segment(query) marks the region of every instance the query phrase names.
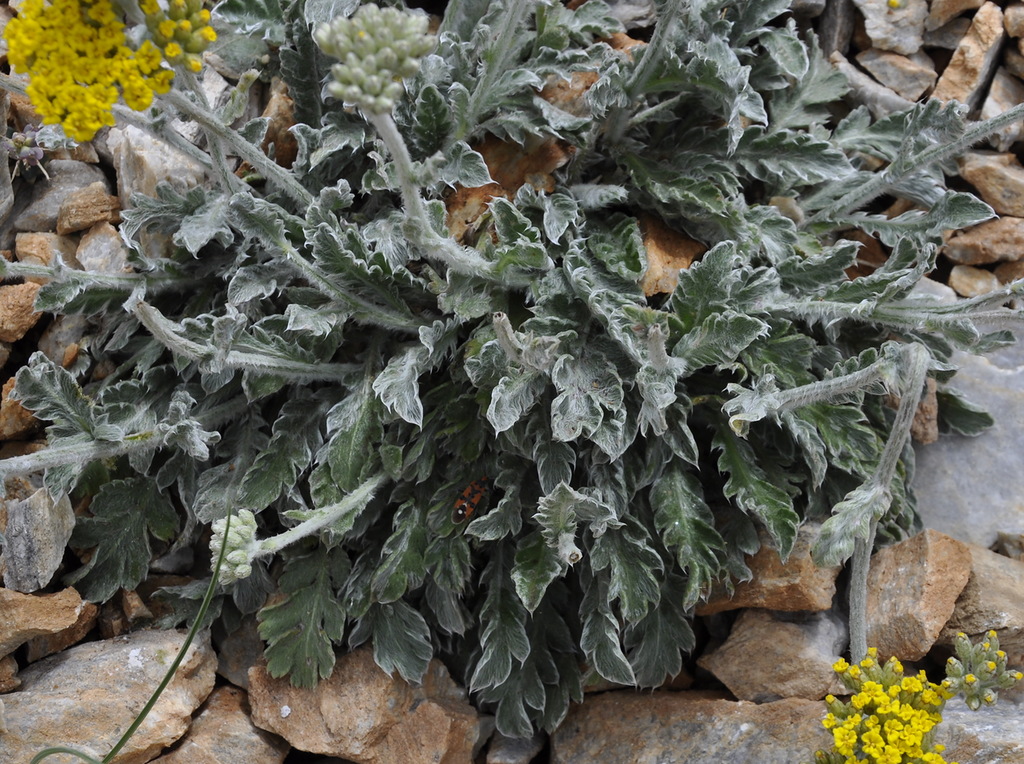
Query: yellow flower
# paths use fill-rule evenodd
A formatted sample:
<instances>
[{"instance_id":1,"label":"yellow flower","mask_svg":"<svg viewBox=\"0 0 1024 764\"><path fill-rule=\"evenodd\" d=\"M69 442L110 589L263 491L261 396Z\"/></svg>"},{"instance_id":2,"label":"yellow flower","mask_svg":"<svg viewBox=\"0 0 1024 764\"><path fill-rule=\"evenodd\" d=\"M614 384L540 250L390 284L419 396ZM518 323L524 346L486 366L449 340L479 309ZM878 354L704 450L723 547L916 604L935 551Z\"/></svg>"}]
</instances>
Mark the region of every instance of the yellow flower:
<instances>
[{"instance_id":1,"label":"yellow flower","mask_svg":"<svg viewBox=\"0 0 1024 764\"><path fill-rule=\"evenodd\" d=\"M120 96L134 110L149 108L154 93L167 92L173 73L160 68L159 57L151 43L144 43L137 51L128 47L122 20L110 0L27 0L20 7L18 16L8 24L5 33L9 48L8 58L15 70L29 73L28 94L46 124L60 123L69 136L78 141L90 140L100 128L114 124L112 108Z\"/></svg>"}]
</instances>

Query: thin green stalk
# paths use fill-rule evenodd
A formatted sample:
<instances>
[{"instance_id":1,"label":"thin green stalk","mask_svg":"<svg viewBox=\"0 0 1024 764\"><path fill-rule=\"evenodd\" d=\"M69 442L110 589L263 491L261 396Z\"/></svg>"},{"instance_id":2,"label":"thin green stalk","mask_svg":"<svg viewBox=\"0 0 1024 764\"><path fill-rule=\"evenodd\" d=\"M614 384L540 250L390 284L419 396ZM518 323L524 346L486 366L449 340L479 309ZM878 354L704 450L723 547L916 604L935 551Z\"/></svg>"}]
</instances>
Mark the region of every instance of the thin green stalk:
<instances>
[{"instance_id":1,"label":"thin green stalk","mask_svg":"<svg viewBox=\"0 0 1024 764\"><path fill-rule=\"evenodd\" d=\"M855 540L854 550L850 564L849 597L849 625L851 662L858 663L866 657L868 648L866 630L867 586L871 555L878 521L871 521L868 539L859 538Z\"/></svg>"},{"instance_id":2,"label":"thin green stalk","mask_svg":"<svg viewBox=\"0 0 1024 764\"><path fill-rule=\"evenodd\" d=\"M216 114L176 90L173 89L159 98L195 121L206 130L211 138L216 137L236 155L248 163L265 178L277 185L303 209L307 208L313 201L313 196L298 181L291 172L281 167L268 157L257 147L242 138L237 132L222 124Z\"/></svg>"}]
</instances>

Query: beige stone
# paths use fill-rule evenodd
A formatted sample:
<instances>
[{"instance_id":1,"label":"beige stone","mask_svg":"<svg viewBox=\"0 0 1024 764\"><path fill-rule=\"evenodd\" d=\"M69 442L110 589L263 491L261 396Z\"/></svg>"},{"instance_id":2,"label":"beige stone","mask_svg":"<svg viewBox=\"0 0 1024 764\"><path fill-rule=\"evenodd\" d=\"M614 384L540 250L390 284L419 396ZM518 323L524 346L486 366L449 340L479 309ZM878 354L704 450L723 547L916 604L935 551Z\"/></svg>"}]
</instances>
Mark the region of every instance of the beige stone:
<instances>
[{"instance_id":1,"label":"beige stone","mask_svg":"<svg viewBox=\"0 0 1024 764\"><path fill-rule=\"evenodd\" d=\"M648 267L641 281L641 287L647 296L662 293L669 294L673 292L677 284L679 271L687 268L707 250L706 246L668 227L657 217L650 215L643 215L640 221L643 242L647 255Z\"/></svg>"},{"instance_id":2,"label":"beige stone","mask_svg":"<svg viewBox=\"0 0 1024 764\"><path fill-rule=\"evenodd\" d=\"M985 120L998 116L1013 107L1024 102L1024 83L1005 67L1001 66L997 70L982 107L981 118ZM1002 128L987 139L997 150L1005 152L1024 136L1024 123L1018 120Z\"/></svg>"},{"instance_id":3,"label":"beige stone","mask_svg":"<svg viewBox=\"0 0 1024 764\"><path fill-rule=\"evenodd\" d=\"M1005 34L1000 7L992 2L987 2L978 9L967 33L961 41L938 81L932 95L942 101L955 100L975 108L980 104L983 86L987 83L993 72Z\"/></svg>"},{"instance_id":4,"label":"beige stone","mask_svg":"<svg viewBox=\"0 0 1024 764\"><path fill-rule=\"evenodd\" d=\"M1013 262L1007 262L999 265L994 269L994 273L1002 284L1007 284L1022 278L1024 278L1024 260L1020 260Z\"/></svg>"},{"instance_id":5,"label":"beige stone","mask_svg":"<svg viewBox=\"0 0 1024 764\"><path fill-rule=\"evenodd\" d=\"M12 377L4 384L0 393L0 440L19 440L28 437L38 430L41 423L15 399L11 397L16 380Z\"/></svg>"},{"instance_id":6,"label":"beige stone","mask_svg":"<svg viewBox=\"0 0 1024 764\"><path fill-rule=\"evenodd\" d=\"M75 253L77 246L77 242L74 238L51 233L17 233L15 243L15 255L20 262L49 267L58 256L66 264L77 266L75 259ZM33 283L42 284L49 280L45 277L30 277L25 280Z\"/></svg>"},{"instance_id":7,"label":"beige stone","mask_svg":"<svg viewBox=\"0 0 1024 764\"><path fill-rule=\"evenodd\" d=\"M763 704L728 700L709 692L653 692L615 691L587 698L586 702L571 709L565 721L551 736L551 763L556 764L628 764L654 762L661 764L720 764L727 762L766 764L789 764L813 760L815 750L830 747L832 738L821 725L823 703L800 699L789 699Z\"/></svg>"},{"instance_id":8,"label":"beige stone","mask_svg":"<svg viewBox=\"0 0 1024 764\"><path fill-rule=\"evenodd\" d=\"M928 13L928 5L926 0L903 0L898 8L893 8L887 0L852 0L864 17L864 29L874 48L907 55L917 52L921 47L925 20Z\"/></svg>"},{"instance_id":9,"label":"beige stone","mask_svg":"<svg viewBox=\"0 0 1024 764\"><path fill-rule=\"evenodd\" d=\"M96 182L82 188L71 192L59 207L56 227L57 233L63 235L86 229L99 222L119 223L121 206L118 197L107 193L107 186L101 182Z\"/></svg>"},{"instance_id":10,"label":"beige stone","mask_svg":"<svg viewBox=\"0 0 1024 764\"><path fill-rule=\"evenodd\" d=\"M966 632L975 642L991 628L997 632L1001 647L1007 654L1008 666L1024 667L1024 599L1021 595L1024 590L1024 562L997 554L983 547L970 544L969 548L971 569L968 581L956 602L952 615L939 635L938 643L951 648L957 632Z\"/></svg>"},{"instance_id":11,"label":"beige stone","mask_svg":"<svg viewBox=\"0 0 1024 764\"><path fill-rule=\"evenodd\" d=\"M936 83L937 77L934 64L926 54L920 51L909 57L873 48L857 54L856 59L874 78L904 98L913 101L919 98Z\"/></svg>"},{"instance_id":12,"label":"beige stone","mask_svg":"<svg viewBox=\"0 0 1024 764\"><path fill-rule=\"evenodd\" d=\"M1004 12L1004 27L1008 35L1014 38L1024 37L1024 3L1013 3L1005 7Z\"/></svg>"},{"instance_id":13,"label":"beige stone","mask_svg":"<svg viewBox=\"0 0 1024 764\"><path fill-rule=\"evenodd\" d=\"M72 626L77 622L85 604L75 589L67 588L55 594L39 595L24 594L0 587L0 613L4 614L0 621L0 655L6 655L31 638L45 634L54 634Z\"/></svg>"},{"instance_id":14,"label":"beige stone","mask_svg":"<svg viewBox=\"0 0 1024 764\"><path fill-rule=\"evenodd\" d=\"M261 664L249 670L250 697L253 721L257 726L280 735L297 748L315 753L350 759L361 764L388 764L401 761L410 764L461 764L472 761L485 736L484 725L467 699L465 692L452 681L443 665L437 660L432 661L420 686L414 687L398 678L391 678L374 663L371 651L364 648L339 658L332 675L312 689L294 688L286 678L272 679Z\"/></svg>"},{"instance_id":15,"label":"beige stone","mask_svg":"<svg viewBox=\"0 0 1024 764\"><path fill-rule=\"evenodd\" d=\"M256 727L249 717L249 704L245 691L232 687L219 687L212 692L180 744L172 751L154 760L155 764L223 764L237 761L246 764L281 764L291 747L285 741Z\"/></svg>"},{"instance_id":16,"label":"beige stone","mask_svg":"<svg viewBox=\"0 0 1024 764\"><path fill-rule=\"evenodd\" d=\"M928 17L925 23L926 29L931 30L938 29L967 11L979 8L983 5L984 0L931 0Z\"/></svg>"},{"instance_id":17,"label":"beige stone","mask_svg":"<svg viewBox=\"0 0 1024 764\"><path fill-rule=\"evenodd\" d=\"M86 601L82 606L75 623L66 628L51 634L40 635L29 640L25 645L25 660L29 663L33 663L46 657L62 651L80 642L92 629L96 624L98 608L94 603Z\"/></svg>"},{"instance_id":18,"label":"beige stone","mask_svg":"<svg viewBox=\"0 0 1024 764\"><path fill-rule=\"evenodd\" d=\"M0 693L4 693L9 692L20 687L21 681L17 675L19 668L18 663L13 655L6 655L0 659ZM3 729L0 729L0 734L2 734Z\"/></svg>"},{"instance_id":19,"label":"beige stone","mask_svg":"<svg viewBox=\"0 0 1024 764\"><path fill-rule=\"evenodd\" d=\"M828 694L844 694L844 687L831 667L845 649L848 641L846 625L831 611L804 614L792 613L783 614L759 609L749 609L742 612L733 625L728 638L719 648L699 658L698 665L714 674L739 700L766 702L787 698L822 699Z\"/></svg>"},{"instance_id":20,"label":"beige stone","mask_svg":"<svg viewBox=\"0 0 1024 764\"><path fill-rule=\"evenodd\" d=\"M969 265L955 265L951 271L949 277L949 285L961 296L970 298L980 296L998 289L1001 285L999 280L993 272Z\"/></svg>"},{"instance_id":21,"label":"beige stone","mask_svg":"<svg viewBox=\"0 0 1024 764\"><path fill-rule=\"evenodd\" d=\"M948 240L942 251L948 259L957 264L966 265L980 265L1008 261L1015 261L1024 256L1024 218L1006 216L979 224L956 234Z\"/></svg>"},{"instance_id":22,"label":"beige stone","mask_svg":"<svg viewBox=\"0 0 1024 764\"><path fill-rule=\"evenodd\" d=\"M881 660L894 656L902 660L918 660L927 654L953 612L956 601L967 583L970 573L970 553L967 545L935 530L928 529L910 538L881 550L873 556L868 580L867 623L867 640L869 645L877 647Z\"/></svg>"},{"instance_id":23,"label":"beige stone","mask_svg":"<svg viewBox=\"0 0 1024 764\"><path fill-rule=\"evenodd\" d=\"M1020 79L1024 79L1024 57L1019 50L1012 48L1006 48L1004 55L1003 63L1008 73ZM1024 43L1024 39L1018 41L1018 46Z\"/></svg>"},{"instance_id":24,"label":"beige stone","mask_svg":"<svg viewBox=\"0 0 1024 764\"><path fill-rule=\"evenodd\" d=\"M958 161L960 175L976 189L983 200L1001 215L1024 217L1024 170L1014 154L983 151L965 153Z\"/></svg>"},{"instance_id":25,"label":"beige stone","mask_svg":"<svg viewBox=\"0 0 1024 764\"><path fill-rule=\"evenodd\" d=\"M926 391L918 405L911 426L911 433L913 440L917 443L924 445L936 442L939 436L938 417L937 383L929 377L926 381Z\"/></svg>"},{"instance_id":26,"label":"beige stone","mask_svg":"<svg viewBox=\"0 0 1024 764\"><path fill-rule=\"evenodd\" d=\"M4 696L8 732L0 737L0 762L27 762L44 747L68 744L101 761L135 718L171 666L185 639L185 631L138 631L113 640L89 642L37 662L21 671L22 689ZM111 764L145 764L183 736L189 727L193 713L213 690L216 660L206 632L197 637L153 709ZM82 764L78 757L60 755L47 758L47 764Z\"/></svg>"},{"instance_id":27,"label":"beige stone","mask_svg":"<svg viewBox=\"0 0 1024 764\"><path fill-rule=\"evenodd\" d=\"M787 611L819 611L831 608L835 592L835 583L840 567L820 568L812 561L810 551L820 531L820 524L806 522L799 530L792 552L784 564L766 535L762 533L762 545L759 551L745 560L752 573L752 580L736 583L733 595L729 596L724 587L715 587L707 601L697 606L696 613L702 615L748 607Z\"/></svg>"},{"instance_id":28,"label":"beige stone","mask_svg":"<svg viewBox=\"0 0 1024 764\"><path fill-rule=\"evenodd\" d=\"M15 342L23 337L39 320L42 314L34 311L34 301L40 285L27 282L22 284L0 286L0 341L9 342Z\"/></svg>"}]
</instances>

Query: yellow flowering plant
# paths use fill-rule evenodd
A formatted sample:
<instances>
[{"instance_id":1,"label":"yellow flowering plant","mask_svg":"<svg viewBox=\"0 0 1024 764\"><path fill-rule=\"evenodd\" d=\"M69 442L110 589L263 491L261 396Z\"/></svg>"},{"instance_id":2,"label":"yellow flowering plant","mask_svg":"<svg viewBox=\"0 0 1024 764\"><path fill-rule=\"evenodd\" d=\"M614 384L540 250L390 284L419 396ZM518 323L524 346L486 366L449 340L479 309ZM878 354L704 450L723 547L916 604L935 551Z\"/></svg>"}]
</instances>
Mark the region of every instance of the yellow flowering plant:
<instances>
[{"instance_id":1,"label":"yellow flowering plant","mask_svg":"<svg viewBox=\"0 0 1024 764\"><path fill-rule=\"evenodd\" d=\"M79 141L90 140L100 128L115 124L113 107L120 97L132 110L141 111L151 106L154 96L169 93L175 71L167 66L182 64L194 72L200 68L199 54L217 36L209 24L209 12L200 8L202 0L172 0L170 10L165 10L154 0L145 0L143 8L153 39L145 39L134 49L129 43L123 10L109 0L27 0L3 32L9 46L9 61L15 71L31 76L26 91L45 124L61 124L69 137Z\"/></svg>"},{"instance_id":2,"label":"yellow flowering plant","mask_svg":"<svg viewBox=\"0 0 1024 764\"><path fill-rule=\"evenodd\" d=\"M845 702L830 694L825 700L828 710L821 724L833 735L833 749L816 753L816 764L855 764L860 761L875 764L948 764L942 756L944 746L934 741L936 727L942 720L941 713L947 701L959 694L964 694L967 705L976 711L983 702L990 705L996 702L995 688L1008 689L1023 677L1020 671L1007 670L1005 652L1000 650L996 632L988 631L984 642L974 646L965 633L958 634L954 646L959 658L950 658L946 665L947 677L941 684L931 682L923 670L912 676L905 676L903 664L893 656L883 664L879 662L876 647L869 648L862 661L851 664L842 658L832 666L842 682L853 694Z\"/></svg>"}]
</instances>

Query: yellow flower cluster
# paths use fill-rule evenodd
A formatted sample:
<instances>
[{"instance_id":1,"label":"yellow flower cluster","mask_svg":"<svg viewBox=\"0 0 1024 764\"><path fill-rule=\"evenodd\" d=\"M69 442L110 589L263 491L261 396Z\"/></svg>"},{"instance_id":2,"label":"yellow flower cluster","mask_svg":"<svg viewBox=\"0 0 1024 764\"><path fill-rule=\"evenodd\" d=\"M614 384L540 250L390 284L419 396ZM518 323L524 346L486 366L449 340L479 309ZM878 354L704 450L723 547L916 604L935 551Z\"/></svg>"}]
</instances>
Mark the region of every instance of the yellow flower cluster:
<instances>
[{"instance_id":1,"label":"yellow flower cluster","mask_svg":"<svg viewBox=\"0 0 1024 764\"><path fill-rule=\"evenodd\" d=\"M858 664L851 665L841 659L833 667L845 685L854 693L848 702L842 702L830 695L825 699L829 710L822 725L833 734L834 745L832 753L819 752L817 761L850 763L867 762L874 764L946 764L941 755L944 746L932 743L933 729L942 719L941 710L952 694L940 685L930 683L923 671L914 676L903 676L903 667L897 659L891 657L884 666L878 663L876 648L870 648L867 657Z\"/></svg>"},{"instance_id":2,"label":"yellow flower cluster","mask_svg":"<svg viewBox=\"0 0 1024 764\"><path fill-rule=\"evenodd\" d=\"M169 0L167 11L155 0L140 0L140 8L146 16L146 24L154 43L162 49L165 59L173 65L183 65L194 72L199 72L202 65L201 54L211 42L216 41L216 32L210 25L211 13L203 7L203 0Z\"/></svg>"},{"instance_id":3,"label":"yellow flower cluster","mask_svg":"<svg viewBox=\"0 0 1024 764\"><path fill-rule=\"evenodd\" d=\"M161 52L147 40L136 51L127 46L123 23L110 0L27 0L20 6L18 16L8 24L4 33L9 45L8 60L16 70L31 75L27 93L46 124L62 124L67 135L78 141L90 140L101 127L115 124L111 108L120 95L131 109L142 110L151 104L154 93L166 93L169 89L174 72L163 67Z\"/></svg>"}]
</instances>

